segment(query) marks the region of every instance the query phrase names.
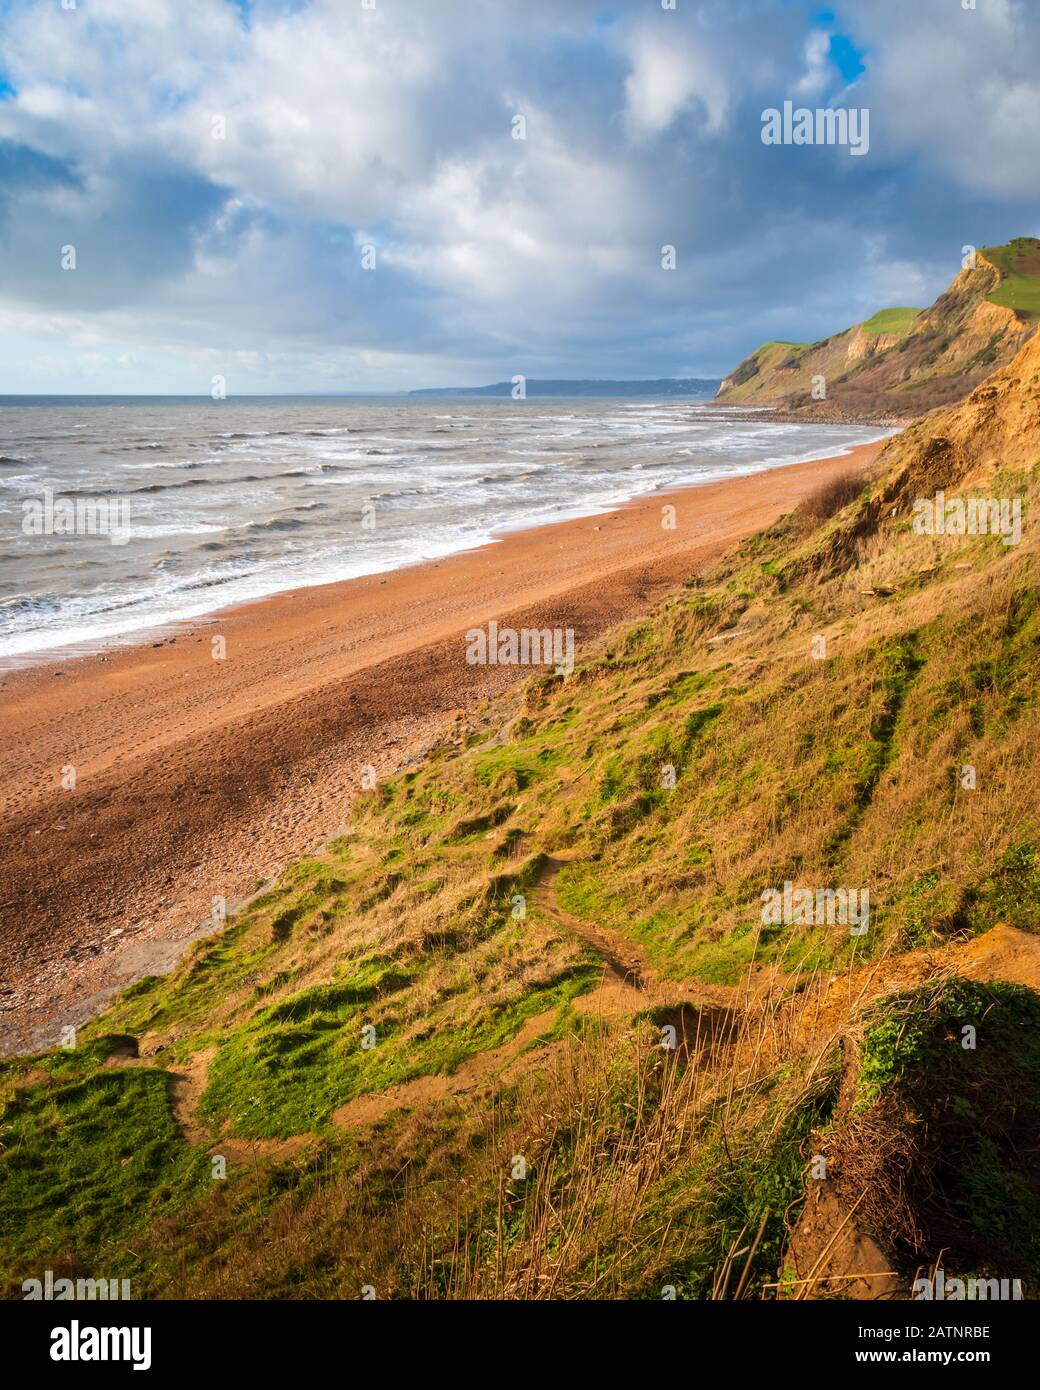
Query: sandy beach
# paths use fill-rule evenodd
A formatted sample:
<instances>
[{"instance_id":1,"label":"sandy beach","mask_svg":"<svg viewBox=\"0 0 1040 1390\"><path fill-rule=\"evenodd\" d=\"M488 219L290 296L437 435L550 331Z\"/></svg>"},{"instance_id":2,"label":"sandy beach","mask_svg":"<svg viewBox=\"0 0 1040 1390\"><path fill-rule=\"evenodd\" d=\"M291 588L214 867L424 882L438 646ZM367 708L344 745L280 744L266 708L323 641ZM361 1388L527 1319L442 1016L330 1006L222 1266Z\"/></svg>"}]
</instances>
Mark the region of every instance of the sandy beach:
<instances>
[{"instance_id":1,"label":"sandy beach","mask_svg":"<svg viewBox=\"0 0 1040 1390\"><path fill-rule=\"evenodd\" d=\"M691 573L702 571L743 537L769 524L825 480L868 465L881 446L870 443L834 459L797 464L641 500L604 515L508 535L495 545L385 574L287 593L219 613L133 645L36 665L1 677L5 779L2 802L0 934L0 1051L50 1044L65 1025L81 1023L132 979L169 968L192 940L212 929L213 898L240 903L288 862L344 828L365 764L384 775L417 756L483 698L532 673L529 667L467 665L464 632L495 617L501 626L574 628L578 662L583 643L644 611ZM661 527L663 504L676 508L675 530ZM213 657L213 637L225 639L226 659Z\"/></svg>"}]
</instances>

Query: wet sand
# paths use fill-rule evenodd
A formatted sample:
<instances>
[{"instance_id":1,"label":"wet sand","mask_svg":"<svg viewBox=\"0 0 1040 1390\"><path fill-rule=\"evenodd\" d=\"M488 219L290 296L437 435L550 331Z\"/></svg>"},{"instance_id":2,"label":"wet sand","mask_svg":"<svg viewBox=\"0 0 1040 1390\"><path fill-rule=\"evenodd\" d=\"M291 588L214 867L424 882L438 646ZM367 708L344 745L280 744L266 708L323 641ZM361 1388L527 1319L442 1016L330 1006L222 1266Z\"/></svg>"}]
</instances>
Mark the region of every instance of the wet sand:
<instances>
[{"instance_id":1,"label":"wet sand","mask_svg":"<svg viewBox=\"0 0 1040 1390\"><path fill-rule=\"evenodd\" d=\"M533 673L529 667L467 665L465 631L497 618L500 626L574 629L577 661L584 642L641 613L690 574L702 572L743 537L767 525L828 479L867 466L882 445L870 443L838 458L795 465L639 500L608 514L508 535L497 544L398 571L287 593L217 613L140 644L48 662L0 676L0 743L5 771L0 817L0 1053L51 1045L64 1025L81 1023L135 978L169 968L192 940L210 930L213 897L239 902L291 860L343 829L365 764L385 774L418 756L482 699ZM676 507L675 530L662 527L663 505ZM226 659L214 660L213 638L224 638Z\"/></svg>"}]
</instances>

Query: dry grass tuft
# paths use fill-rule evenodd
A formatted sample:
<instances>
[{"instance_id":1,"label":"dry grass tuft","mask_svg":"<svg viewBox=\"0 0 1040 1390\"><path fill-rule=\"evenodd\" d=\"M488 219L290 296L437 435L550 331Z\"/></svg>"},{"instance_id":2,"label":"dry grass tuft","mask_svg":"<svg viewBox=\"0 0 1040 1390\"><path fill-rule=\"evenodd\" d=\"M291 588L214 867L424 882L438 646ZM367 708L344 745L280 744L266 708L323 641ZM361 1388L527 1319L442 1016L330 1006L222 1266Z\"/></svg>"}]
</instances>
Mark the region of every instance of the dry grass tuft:
<instances>
[{"instance_id":1,"label":"dry grass tuft","mask_svg":"<svg viewBox=\"0 0 1040 1390\"><path fill-rule=\"evenodd\" d=\"M817 525L829 519L862 494L865 479L861 471L854 471L836 477L823 484L803 499L798 508L798 513Z\"/></svg>"}]
</instances>

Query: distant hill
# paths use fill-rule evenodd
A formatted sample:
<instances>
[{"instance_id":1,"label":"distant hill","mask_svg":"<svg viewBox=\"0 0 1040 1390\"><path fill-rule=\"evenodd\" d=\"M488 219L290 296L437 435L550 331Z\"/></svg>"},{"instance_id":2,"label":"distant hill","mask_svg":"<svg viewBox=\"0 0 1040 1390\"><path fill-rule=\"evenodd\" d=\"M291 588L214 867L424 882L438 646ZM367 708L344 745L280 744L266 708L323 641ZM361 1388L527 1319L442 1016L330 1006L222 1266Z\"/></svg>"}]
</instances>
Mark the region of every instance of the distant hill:
<instances>
[{"instance_id":1,"label":"distant hill","mask_svg":"<svg viewBox=\"0 0 1040 1390\"><path fill-rule=\"evenodd\" d=\"M963 398L987 375L1010 360L1040 323L1040 239L1020 237L1007 245L979 250L974 268L963 270L929 309L889 308L839 334L815 343L768 342L759 347L724 380L717 398L722 403L777 406L809 415L833 416L837 414L906 420ZM825 378L826 400L813 399L813 377Z\"/></svg>"},{"instance_id":2,"label":"distant hill","mask_svg":"<svg viewBox=\"0 0 1040 1390\"><path fill-rule=\"evenodd\" d=\"M721 384L718 379L672 378L645 380L596 380L540 379L528 378L525 384L526 396L585 396L592 397L673 396L708 398L715 396ZM415 390L407 394L414 396L484 396L507 397L512 395L514 388L512 381L503 381L480 387L452 387Z\"/></svg>"}]
</instances>

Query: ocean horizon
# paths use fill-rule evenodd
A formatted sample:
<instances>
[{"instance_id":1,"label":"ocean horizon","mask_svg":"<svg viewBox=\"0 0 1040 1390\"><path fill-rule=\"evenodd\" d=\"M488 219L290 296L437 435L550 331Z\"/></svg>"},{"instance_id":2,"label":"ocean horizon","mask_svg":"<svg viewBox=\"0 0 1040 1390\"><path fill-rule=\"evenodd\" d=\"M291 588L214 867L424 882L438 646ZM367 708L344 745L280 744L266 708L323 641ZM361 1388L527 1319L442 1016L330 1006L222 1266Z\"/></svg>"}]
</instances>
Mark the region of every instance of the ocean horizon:
<instances>
[{"instance_id":1,"label":"ocean horizon","mask_svg":"<svg viewBox=\"0 0 1040 1390\"><path fill-rule=\"evenodd\" d=\"M644 495L839 453L884 436L884 429L774 421L758 412L671 399L557 398L518 402L483 398L441 406L434 398L269 398L222 401L123 397L85 402L75 399L21 407L0 401L0 658L8 661L85 643L105 643L287 590L379 573L481 546L508 532L604 512ZM69 507L119 514L118 534L67 534L53 515L57 498ZM51 521L30 522L49 505Z\"/></svg>"}]
</instances>

